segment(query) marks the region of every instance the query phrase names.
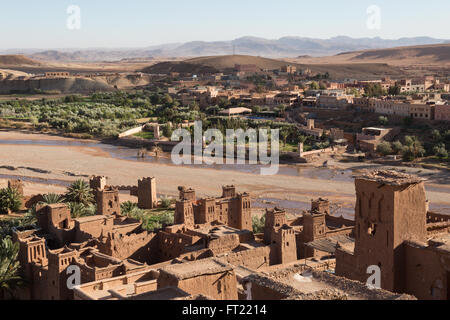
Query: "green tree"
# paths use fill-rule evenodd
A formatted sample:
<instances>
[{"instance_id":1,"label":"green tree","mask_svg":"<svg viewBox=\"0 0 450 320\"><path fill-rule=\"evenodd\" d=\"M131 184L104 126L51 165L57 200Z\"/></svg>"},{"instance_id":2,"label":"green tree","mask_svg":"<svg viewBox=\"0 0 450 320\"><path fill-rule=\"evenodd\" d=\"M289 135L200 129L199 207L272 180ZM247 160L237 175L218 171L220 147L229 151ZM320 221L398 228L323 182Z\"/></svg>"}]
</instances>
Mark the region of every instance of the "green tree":
<instances>
[{"instance_id":1,"label":"green tree","mask_svg":"<svg viewBox=\"0 0 450 320\"><path fill-rule=\"evenodd\" d=\"M193 102L189 105L189 109L192 111L200 111L200 108L197 102L195 101Z\"/></svg>"},{"instance_id":2,"label":"green tree","mask_svg":"<svg viewBox=\"0 0 450 320\"><path fill-rule=\"evenodd\" d=\"M283 127L280 131L280 135L284 145L285 147L287 142L287 137L288 137L290 132L289 128Z\"/></svg>"},{"instance_id":3,"label":"green tree","mask_svg":"<svg viewBox=\"0 0 450 320\"><path fill-rule=\"evenodd\" d=\"M257 216L253 216L252 219L253 232L256 234L258 233L262 233L264 232L265 220L265 215L261 216L263 217L258 218Z\"/></svg>"},{"instance_id":4,"label":"green tree","mask_svg":"<svg viewBox=\"0 0 450 320\"><path fill-rule=\"evenodd\" d=\"M389 122L388 118L384 116L380 116L378 119L379 124L385 126L389 123Z\"/></svg>"},{"instance_id":5,"label":"green tree","mask_svg":"<svg viewBox=\"0 0 450 320\"><path fill-rule=\"evenodd\" d=\"M169 139L172 137L173 132L172 125L171 127L170 123L167 123L163 128L163 135Z\"/></svg>"},{"instance_id":6,"label":"green tree","mask_svg":"<svg viewBox=\"0 0 450 320\"><path fill-rule=\"evenodd\" d=\"M385 141L381 143L377 146L377 152L385 156L393 153L393 150L390 143L386 141Z\"/></svg>"},{"instance_id":7,"label":"green tree","mask_svg":"<svg viewBox=\"0 0 450 320\"><path fill-rule=\"evenodd\" d=\"M413 161L419 157L423 156L425 154L425 150L422 145L418 138L414 136L406 136L405 139L405 145L406 145L403 149L402 153L404 161Z\"/></svg>"},{"instance_id":8,"label":"green tree","mask_svg":"<svg viewBox=\"0 0 450 320\"><path fill-rule=\"evenodd\" d=\"M437 129L433 130L431 134L432 134L432 137L435 142L437 142L441 141L442 137L439 131L440 130L435 130Z\"/></svg>"},{"instance_id":9,"label":"green tree","mask_svg":"<svg viewBox=\"0 0 450 320\"><path fill-rule=\"evenodd\" d=\"M15 288L16 289L24 286L24 283L22 279L19 274L20 264L18 260L19 247L19 243L13 243L9 235L1 240L0 245L0 300L5 299L7 293L13 296Z\"/></svg>"},{"instance_id":10,"label":"green tree","mask_svg":"<svg viewBox=\"0 0 450 320\"><path fill-rule=\"evenodd\" d=\"M401 92L401 87L396 84L395 86L391 86L388 91L389 95L399 95Z\"/></svg>"},{"instance_id":11,"label":"green tree","mask_svg":"<svg viewBox=\"0 0 450 320\"><path fill-rule=\"evenodd\" d=\"M252 109L252 113L257 114L261 112L261 106L255 105L257 106L253 106Z\"/></svg>"},{"instance_id":12,"label":"green tree","mask_svg":"<svg viewBox=\"0 0 450 320\"><path fill-rule=\"evenodd\" d=\"M393 142L392 145L392 151L393 149L394 154L400 154L402 151L404 147L402 143L401 142L397 140L398 141Z\"/></svg>"},{"instance_id":13,"label":"green tree","mask_svg":"<svg viewBox=\"0 0 450 320\"><path fill-rule=\"evenodd\" d=\"M74 182L69 186L65 195L65 201L69 202L73 202L80 203L86 205L88 205L93 202L94 199L93 192L89 185L90 184L83 180L78 180Z\"/></svg>"},{"instance_id":14,"label":"green tree","mask_svg":"<svg viewBox=\"0 0 450 320\"><path fill-rule=\"evenodd\" d=\"M309 86L311 90L318 90L320 88L318 83L316 81L312 81L310 84L310 86Z\"/></svg>"},{"instance_id":15,"label":"green tree","mask_svg":"<svg viewBox=\"0 0 450 320\"><path fill-rule=\"evenodd\" d=\"M444 159L448 158L448 151L447 151L444 143L441 143L437 145L433 148L434 155L440 159Z\"/></svg>"},{"instance_id":16,"label":"green tree","mask_svg":"<svg viewBox=\"0 0 450 320\"><path fill-rule=\"evenodd\" d=\"M378 83L370 83L366 86L365 91L366 95L370 97L378 97L384 95L385 93L380 84Z\"/></svg>"},{"instance_id":17,"label":"green tree","mask_svg":"<svg viewBox=\"0 0 450 320\"><path fill-rule=\"evenodd\" d=\"M172 199L167 197L161 197L161 207L164 208L168 208L170 207L172 203Z\"/></svg>"},{"instance_id":18,"label":"green tree","mask_svg":"<svg viewBox=\"0 0 450 320\"><path fill-rule=\"evenodd\" d=\"M8 214L10 210L12 212L16 212L20 210L22 202L22 197L18 191L14 188L8 188L10 187L3 189L0 190L0 214Z\"/></svg>"}]
</instances>

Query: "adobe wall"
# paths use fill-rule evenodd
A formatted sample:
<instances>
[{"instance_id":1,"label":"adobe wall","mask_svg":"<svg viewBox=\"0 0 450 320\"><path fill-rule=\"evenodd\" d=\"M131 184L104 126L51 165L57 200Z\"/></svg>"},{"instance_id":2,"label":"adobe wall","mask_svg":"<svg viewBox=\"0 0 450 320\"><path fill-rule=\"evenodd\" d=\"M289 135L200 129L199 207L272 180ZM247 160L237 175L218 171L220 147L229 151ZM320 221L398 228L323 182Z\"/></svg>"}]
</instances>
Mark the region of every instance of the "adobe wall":
<instances>
[{"instance_id":1,"label":"adobe wall","mask_svg":"<svg viewBox=\"0 0 450 320\"><path fill-rule=\"evenodd\" d=\"M111 278L123 275L125 272L124 268L122 264L117 264L102 268L96 267L91 267L85 264L76 264L80 267L81 273L82 283L87 283Z\"/></svg>"},{"instance_id":2,"label":"adobe wall","mask_svg":"<svg viewBox=\"0 0 450 320\"><path fill-rule=\"evenodd\" d=\"M157 252L158 246L156 233L145 232L138 234L124 235L122 236L115 234L109 236L98 243L98 248L100 252L121 260L130 258L140 262L153 263L158 261Z\"/></svg>"},{"instance_id":3,"label":"adobe wall","mask_svg":"<svg viewBox=\"0 0 450 320\"><path fill-rule=\"evenodd\" d=\"M257 270L263 267L269 266L270 262L270 246L263 246L248 250L243 250L238 252L228 253L221 255L217 256L218 260L222 260L232 265L237 266L243 266L252 269Z\"/></svg>"},{"instance_id":4,"label":"adobe wall","mask_svg":"<svg viewBox=\"0 0 450 320\"><path fill-rule=\"evenodd\" d=\"M76 233L75 238L75 242L81 243L88 240L92 238L99 238L102 234L105 235L113 230L114 220L112 216L99 216L98 219L75 219L75 227Z\"/></svg>"},{"instance_id":5,"label":"adobe wall","mask_svg":"<svg viewBox=\"0 0 450 320\"><path fill-rule=\"evenodd\" d=\"M213 252L210 249L206 248L205 249L197 250L195 251L182 254L175 259L177 261L194 261L202 259L210 258L215 256Z\"/></svg>"},{"instance_id":6,"label":"adobe wall","mask_svg":"<svg viewBox=\"0 0 450 320\"><path fill-rule=\"evenodd\" d=\"M409 242L405 244L405 266L405 291L421 300L446 300L450 299L450 274L450 254L439 253L439 251L428 248L424 244Z\"/></svg>"},{"instance_id":7,"label":"adobe wall","mask_svg":"<svg viewBox=\"0 0 450 320\"><path fill-rule=\"evenodd\" d=\"M364 280L363 275L359 274L357 266L357 260L355 256L351 253L338 247L335 252L336 263L335 272L336 276L344 277L348 279L357 280L364 282L368 280L368 274Z\"/></svg>"},{"instance_id":8,"label":"adobe wall","mask_svg":"<svg viewBox=\"0 0 450 320\"><path fill-rule=\"evenodd\" d=\"M44 201L43 195L41 194L37 194L39 195L25 196L23 199L24 207L28 209L33 207L33 206L38 204L40 202Z\"/></svg>"},{"instance_id":9,"label":"adobe wall","mask_svg":"<svg viewBox=\"0 0 450 320\"><path fill-rule=\"evenodd\" d=\"M158 280L158 289L169 287L176 287L192 295L199 294L205 295L215 300L238 300L237 281L234 271L224 272L213 274L203 274L196 277L185 279L178 279L162 271Z\"/></svg>"},{"instance_id":10,"label":"adobe wall","mask_svg":"<svg viewBox=\"0 0 450 320\"><path fill-rule=\"evenodd\" d=\"M159 248L159 253L160 261L165 261L170 260L176 258L182 254L185 250L186 246L192 245L196 242L202 238L198 237L195 237L179 233L175 234L168 233L163 231L158 232Z\"/></svg>"},{"instance_id":11,"label":"adobe wall","mask_svg":"<svg viewBox=\"0 0 450 320\"><path fill-rule=\"evenodd\" d=\"M130 129L118 135L120 136L117 137L122 138L127 137L138 133L143 131L143 130L145 126L143 126L145 125Z\"/></svg>"},{"instance_id":12,"label":"adobe wall","mask_svg":"<svg viewBox=\"0 0 450 320\"><path fill-rule=\"evenodd\" d=\"M134 223L130 221L126 222L128 223L122 224L114 224L113 227L113 232L116 233L123 235L131 233L135 233L141 230L141 222L136 222ZM133 220L135 219L127 218L127 220Z\"/></svg>"},{"instance_id":13,"label":"adobe wall","mask_svg":"<svg viewBox=\"0 0 450 320\"><path fill-rule=\"evenodd\" d=\"M264 276L260 274L256 274L248 277L244 279L244 289L246 290L247 298L251 298L251 300L282 300L286 299L290 296L297 294L301 294L297 290L285 284L273 280L268 277ZM248 295L250 291L251 296Z\"/></svg>"},{"instance_id":14,"label":"adobe wall","mask_svg":"<svg viewBox=\"0 0 450 320\"><path fill-rule=\"evenodd\" d=\"M207 244L207 248L209 248L215 255L227 252L229 252L237 248L240 244L239 236L236 234L229 234L231 235L226 235L216 238L208 239Z\"/></svg>"},{"instance_id":15,"label":"adobe wall","mask_svg":"<svg viewBox=\"0 0 450 320\"><path fill-rule=\"evenodd\" d=\"M326 217L326 221L327 225L332 224L332 225L345 226L355 226L355 221L346 219L342 216L338 217L330 215L327 215Z\"/></svg>"}]
</instances>

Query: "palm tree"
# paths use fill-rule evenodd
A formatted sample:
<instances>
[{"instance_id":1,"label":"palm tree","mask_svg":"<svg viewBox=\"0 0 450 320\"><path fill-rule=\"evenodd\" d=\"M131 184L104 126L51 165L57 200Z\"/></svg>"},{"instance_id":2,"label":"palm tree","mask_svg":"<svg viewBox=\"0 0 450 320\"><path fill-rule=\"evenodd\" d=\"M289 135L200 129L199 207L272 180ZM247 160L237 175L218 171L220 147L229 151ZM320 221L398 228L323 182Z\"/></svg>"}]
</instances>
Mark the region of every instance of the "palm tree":
<instances>
[{"instance_id":1,"label":"palm tree","mask_svg":"<svg viewBox=\"0 0 450 320\"><path fill-rule=\"evenodd\" d=\"M130 201L128 201L121 204L121 214L124 216L129 216L134 210L138 208L138 206L137 204Z\"/></svg>"},{"instance_id":2,"label":"palm tree","mask_svg":"<svg viewBox=\"0 0 450 320\"><path fill-rule=\"evenodd\" d=\"M0 241L0 300L4 299L7 292L12 295L15 289L22 287L25 284L19 274L20 264L18 260L19 247L19 243L14 243L9 236Z\"/></svg>"},{"instance_id":3,"label":"palm tree","mask_svg":"<svg viewBox=\"0 0 450 320\"><path fill-rule=\"evenodd\" d=\"M153 147L151 148L153 149L151 149L154 154L155 154L156 158L158 158L160 153L164 152L163 151L161 147L157 144Z\"/></svg>"},{"instance_id":4,"label":"palm tree","mask_svg":"<svg viewBox=\"0 0 450 320\"><path fill-rule=\"evenodd\" d=\"M73 218L77 218L95 215L96 211L96 206L93 204L85 205L81 203L75 202L70 202L69 201L68 206L71 212L71 217Z\"/></svg>"},{"instance_id":5,"label":"palm tree","mask_svg":"<svg viewBox=\"0 0 450 320\"><path fill-rule=\"evenodd\" d=\"M287 141L287 137L288 137L290 133L288 128L283 128L280 130L280 134L283 141L284 146L286 146Z\"/></svg>"},{"instance_id":6,"label":"palm tree","mask_svg":"<svg viewBox=\"0 0 450 320\"><path fill-rule=\"evenodd\" d=\"M138 151L137 157L140 158L145 158L147 151L147 149L146 148L142 148L139 150Z\"/></svg>"},{"instance_id":7,"label":"palm tree","mask_svg":"<svg viewBox=\"0 0 450 320\"><path fill-rule=\"evenodd\" d=\"M0 214L7 214L10 212L8 211L16 212L20 210L22 203L22 197L20 193L14 188L8 188L10 187L3 189L0 190Z\"/></svg>"},{"instance_id":8,"label":"palm tree","mask_svg":"<svg viewBox=\"0 0 450 320\"><path fill-rule=\"evenodd\" d=\"M87 205L91 204L93 202L94 198L92 190L87 182L82 180L78 180L74 182L69 186L65 195L65 200L68 202L75 202Z\"/></svg>"},{"instance_id":9,"label":"palm tree","mask_svg":"<svg viewBox=\"0 0 450 320\"><path fill-rule=\"evenodd\" d=\"M39 202L42 204L46 204L47 205L52 204L56 204L62 202L63 198L61 195L53 193L48 193L50 194L43 195L43 201Z\"/></svg>"}]
</instances>

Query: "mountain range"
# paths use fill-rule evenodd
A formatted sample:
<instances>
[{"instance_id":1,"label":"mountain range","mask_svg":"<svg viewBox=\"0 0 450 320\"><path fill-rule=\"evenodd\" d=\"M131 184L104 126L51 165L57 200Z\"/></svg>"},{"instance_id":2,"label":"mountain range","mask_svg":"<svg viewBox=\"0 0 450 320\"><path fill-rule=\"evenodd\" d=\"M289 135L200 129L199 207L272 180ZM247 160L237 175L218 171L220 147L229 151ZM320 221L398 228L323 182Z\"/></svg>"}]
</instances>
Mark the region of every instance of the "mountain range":
<instances>
[{"instance_id":1,"label":"mountain range","mask_svg":"<svg viewBox=\"0 0 450 320\"><path fill-rule=\"evenodd\" d=\"M126 59L138 59L143 58L150 59L155 57L162 58L168 58L193 57L238 54L260 56L276 58L284 57L289 58L309 56L316 57L334 55L347 52L373 49L390 48L404 46L413 46L450 43L450 40L427 37L400 38L395 40L378 38L353 38L345 36L339 36L328 39L323 39L300 37L285 37L275 40L253 37L244 37L229 41L215 41L211 42L201 41L168 44L139 48L124 48L110 49L100 48L78 49L56 49L52 50L38 49L13 49L0 52L4 54L24 54L33 59L52 61L77 61L81 62L94 61L112 61Z\"/></svg>"}]
</instances>

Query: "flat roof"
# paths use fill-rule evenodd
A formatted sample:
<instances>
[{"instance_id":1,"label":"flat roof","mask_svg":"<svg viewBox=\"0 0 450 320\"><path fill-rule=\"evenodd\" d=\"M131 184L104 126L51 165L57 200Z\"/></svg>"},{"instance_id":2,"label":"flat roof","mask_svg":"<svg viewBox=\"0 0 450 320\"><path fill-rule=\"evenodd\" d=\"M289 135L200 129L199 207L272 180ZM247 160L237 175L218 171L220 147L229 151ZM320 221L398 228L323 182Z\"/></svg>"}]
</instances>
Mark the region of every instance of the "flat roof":
<instances>
[{"instance_id":1,"label":"flat roof","mask_svg":"<svg viewBox=\"0 0 450 320\"><path fill-rule=\"evenodd\" d=\"M367 180L377 182L381 184L397 186L403 185L416 184L423 182L421 178L411 175L392 170L375 170L373 171L367 171L356 177L356 179L363 180Z\"/></svg>"},{"instance_id":2,"label":"flat roof","mask_svg":"<svg viewBox=\"0 0 450 320\"><path fill-rule=\"evenodd\" d=\"M349 248L354 247L354 239L351 238L345 235L338 235L336 236L327 238L319 239L306 243L305 246L324 252L331 253L335 253L338 243L345 248Z\"/></svg>"},{"instance_id":3,"label":"flat roof","mask_svg":"<svg viewBox=\"0 0 450 320\"><path fill-rule=\"evenodd\" d=\"M180 280L193 278L199 276L213 274L222 273L233 270L232 266L226 263L219 261L215 259L203 259L197 261L179 264L170 265L161 269L160 271L171 275Z\"/></svg>"},{"instance_id":4,"label":"flat roof","mask_svg":"<svg viewBox=\"0 0 450 320\"><path fill-rule=\"evenodd\" d=\"M129 300L165 300L163 301L172 300L178 298L190 297L188 296L191 296L187 293L178 288L174 287L167 287L165 288L159 289L155 291L151 291L143 293L144 294L135 295L130 297Z\"/></svg>"},{"instance_id":5,"label":"flat roof","mask_svg":"<svg viewBox=\"0 0 450 320\"><path fill-rule=\"evenodd\" d=\"M304 267L291 267L284 269L278 270L268 275L260 274L253 274L243 279L243 283L250 282L254 282L264 287L270 288L286 296L286 299L299 300L339 300L343 299L350 300L415 300L414 296L393 293L382 289L370 289L363 283L336 276L327 272L314 271L309 269L304 270Z\"/></svg>"}]
</instances>

